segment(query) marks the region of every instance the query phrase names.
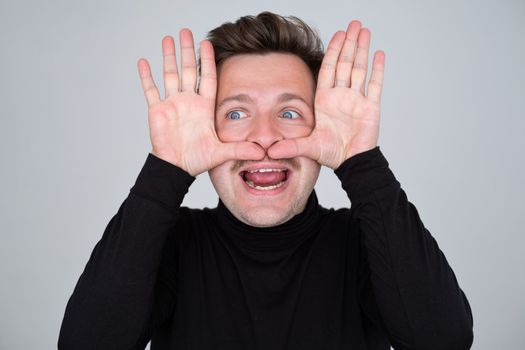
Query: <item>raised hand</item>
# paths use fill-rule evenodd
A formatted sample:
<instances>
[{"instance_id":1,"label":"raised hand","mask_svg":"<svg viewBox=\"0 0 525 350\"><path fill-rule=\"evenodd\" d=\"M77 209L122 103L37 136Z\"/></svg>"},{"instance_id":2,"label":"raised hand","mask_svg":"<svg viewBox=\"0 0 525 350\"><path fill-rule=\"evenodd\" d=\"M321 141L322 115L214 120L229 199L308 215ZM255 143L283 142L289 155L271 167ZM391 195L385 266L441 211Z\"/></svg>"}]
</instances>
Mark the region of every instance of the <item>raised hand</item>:
<instances>
[{"instance_id":1,"label":"raised hand","mask_svg":"<svg viewBox=\"0 0 525 350\"><path fill-rule=\"evenodd\" d=\"M223 142L219 140L214 127L215 103L217 84L216 70L213 47L209 41L205 40L201 41L201 71L199 88L196 92L197 76L197 68L193 37L190 29L182 29L180 33L181 59L181 74L178 70L175 51L174 39L169 36L164 37L162 43L165 98L161 100L159 92L152 77L150 67L146 59L139 59L138 68L144 92L148 105L148 119L152 149L152 154L177 166L194 176L210 169L230 159L251 160L259 160L265 156L265 151L255 143L249 142Z\"/></svg>"},{"instance_id":2,"label":"raised hand","mask_svg":"<svg viewBox=\"0 0 525 350\"><path fill-rule=\"evenodd\" d=\"M348 25L347 32L339 31L334 34L327 48L318 77L315 99L315 127L308 137L282 140L274 144L268 151L269 156L276 159L306 156L315 160L322 165L335 169L343 162L354 155L371 149L377 146L380 121L380 101L383 82L385 55L383 51L379 50L375 52L371 76L368 85L367 93L365 95L365 83L368 65L368 56L370 41L370 30L362 28L360 21L353 21Z\"/></svg>"}]
</instances>

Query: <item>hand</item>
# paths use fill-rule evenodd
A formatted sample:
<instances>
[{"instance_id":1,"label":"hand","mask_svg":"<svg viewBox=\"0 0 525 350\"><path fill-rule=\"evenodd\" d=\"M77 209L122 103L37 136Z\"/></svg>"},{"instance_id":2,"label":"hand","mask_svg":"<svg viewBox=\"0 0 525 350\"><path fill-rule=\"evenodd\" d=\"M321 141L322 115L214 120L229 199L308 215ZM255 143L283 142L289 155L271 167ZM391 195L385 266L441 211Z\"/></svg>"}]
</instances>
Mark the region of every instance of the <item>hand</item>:
<instances>
[{"instance_id":1,"label":"hand","mask_svg":"<svg viewBox=\"0 0 525 350\"><path fill-rule=\"evenodd\" d=\"M181 71L180 78L178 72L173 37L167 36L163 39L162 46L164 65L164 77L165 99L161 100L158 90L152 77L150 67L146 59L138 60L138 68L144 92L148 105L148 119L152 149L152 154L179 167L194 176L210 169L230 159L251 160L258 160L264 158L265 152L262 148L251 142L221 142L216 133L214 124L216 91L217 85L216 69L212 44L206 40L201 41L201 78L198 92L196 92L197 71L193 37L190 29L184 29L180 31L181 55Z\"/></svg>"},{"instance_id":2,"label":"hand","mask_svg":"<svg viewBox=\"0 0 525 350\"><path fill-rule=\"evenodd\" d=\"M352 21L347 28L347 32L341 31L336 32L330 42L324 56L319 74L314 104L315 112L315 126L310 135L300 138L282 140L274 144L268 151L269 156L276 159L306 156L325 166L336 169L347 159L354 155L376 147L379 134L380 116L380 101L383 82L385 55L383 51L379 50L375 52L372 71L368 86L368 92L365 96L365 85L368 63L368 55L370 40L370 30L361 27L361 23L357 21Z\"/></svg>"}]
</instances>

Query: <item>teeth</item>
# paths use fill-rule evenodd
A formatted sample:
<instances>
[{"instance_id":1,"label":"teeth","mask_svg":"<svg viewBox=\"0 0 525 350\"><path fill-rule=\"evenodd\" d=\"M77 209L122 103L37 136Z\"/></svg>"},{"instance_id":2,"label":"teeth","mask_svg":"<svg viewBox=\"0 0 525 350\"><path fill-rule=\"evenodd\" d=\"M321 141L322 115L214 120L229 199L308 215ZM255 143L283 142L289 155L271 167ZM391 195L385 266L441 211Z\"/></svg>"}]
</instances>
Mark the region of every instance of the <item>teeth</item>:
<instances>
[{"instance_id":1,"label":"teeth","mask_svg":"<svg viewBox=\"0 0 525 350\"><path fill-rule=\"evenodd\" d=\"M264 172L281 172L286 170L284 169L276 169L266 168L262 168L260 169L256 169L248 171L249 173Z\"/></svg>"},{"instance_id":2,"label":"teeth","mask_svg":"<svg viewBox=\"0 0 525 350\"><path fill-rule=\"evenodd\" d=\"M259 190L263 190L263 191L267 190L271 190L282 186L283 184L284 186L285 181L282 181L275 185L267 186L256 186L252 181L248 180L246 180L246 183L252 188Z\"/></svg>"}]
</instances>

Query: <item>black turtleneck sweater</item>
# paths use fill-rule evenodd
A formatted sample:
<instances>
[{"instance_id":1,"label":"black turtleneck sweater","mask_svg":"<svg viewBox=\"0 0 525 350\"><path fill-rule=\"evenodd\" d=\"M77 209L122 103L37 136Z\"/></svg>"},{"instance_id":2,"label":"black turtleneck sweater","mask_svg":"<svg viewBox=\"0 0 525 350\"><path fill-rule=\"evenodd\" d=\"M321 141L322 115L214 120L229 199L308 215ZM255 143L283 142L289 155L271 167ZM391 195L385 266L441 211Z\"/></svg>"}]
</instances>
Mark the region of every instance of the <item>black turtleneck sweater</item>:
<instances>
[{"instance_id":1,"label":"black turtleneck sweater","mask_svg":"<svg viewBox=\"0 0 525 350\"><path fill-rule=\"evenodd\" d=\"M395 349L469 349L472 342L472 316L469 304L442 252L396 180L380 150L376 148L347 159L335 172L352 204L350 209L325 209L318 204L315 192L311 194L304 211L284 224L269 228L255 228L238 221L221 202L213 209L191 209L180 206L194 178L176 166L149 154L134 186L96 245L67 305L58 342L59 349L144 349L150 338L152 350L177 349L271 350L290 349L362 349L387 350L391 344Z\"/></svg>"}]
</instances>

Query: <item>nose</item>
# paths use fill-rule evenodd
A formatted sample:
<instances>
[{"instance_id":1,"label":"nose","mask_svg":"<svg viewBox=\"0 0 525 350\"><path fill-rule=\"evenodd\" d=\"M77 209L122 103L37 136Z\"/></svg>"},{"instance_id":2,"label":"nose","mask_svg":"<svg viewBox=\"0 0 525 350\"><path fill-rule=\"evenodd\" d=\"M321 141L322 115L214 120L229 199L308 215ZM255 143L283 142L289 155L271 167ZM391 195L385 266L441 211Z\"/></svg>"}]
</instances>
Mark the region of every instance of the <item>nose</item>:
<instances>
[{"instance_id":1,"label":"nose","mask_svg":"<svg viewBox=\"0 0 525 350\"><path fill-rule=\"evenodd\" d=\"M255 116L254 121L251 125L251 127L246 139L247 141L254 142L258 144L266 150L272 145L278 141L284 139L284 136L278 126L276 121L269 115L264 115L260 114Z\"/></svg>"}]
</instances>

